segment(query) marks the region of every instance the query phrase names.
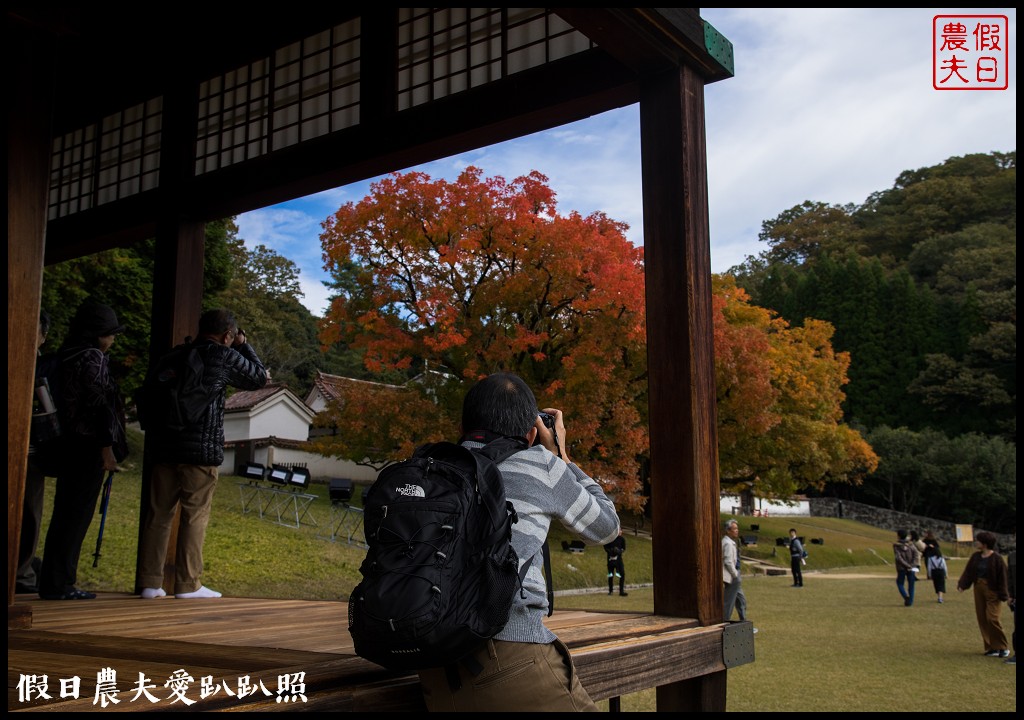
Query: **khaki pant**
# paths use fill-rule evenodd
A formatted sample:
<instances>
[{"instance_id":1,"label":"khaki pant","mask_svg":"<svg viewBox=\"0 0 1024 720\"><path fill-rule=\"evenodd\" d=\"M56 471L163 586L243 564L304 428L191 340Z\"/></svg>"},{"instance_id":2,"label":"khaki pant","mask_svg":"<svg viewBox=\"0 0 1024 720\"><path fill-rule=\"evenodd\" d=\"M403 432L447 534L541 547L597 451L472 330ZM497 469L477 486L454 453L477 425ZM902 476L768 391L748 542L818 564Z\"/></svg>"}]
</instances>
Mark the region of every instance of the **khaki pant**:
<instances>
[{"instance_id":1,"label":"khaki pant","mask_svg":"<svg viewBox=\"0 0 1024 720\"><path fill-rule=\"evenodd\" d=\"M986 652L997 650L1008 650L1008 645L1006 636L1001 624L1002 603L996 593L990 589L985 579L977 579L974 584L974 596L977 620Z\"/></svg>"},{"instance_id":2,"label":"khaki pant","mask_svg":"<svg viewBox=\"0 0 1024 720\"><path fill-rule=\"evenodd\" d=\"M497 711L596 712L597 708L577 678L567 647L560 640L547 644L522 643L491 640L476 657L484 670L474 677L462 665L457 666L462 688L452 692L444 668L424 670L419 673L428 710L432 712L492 712Z\"/></svg>"},{"instance_id":3,"label":"khaki pant","mask_svg":"<svg viewBox=\"0 0 1024 720\"><path fill-rule=\"evenodd\" d=\"M176 545L174 594L194 592L200 588L203 565L202 551L214 493L218 477L218 467L211 466L156 464L152 471L148 513L142 536L140 580L143 587L158 588L162 586L167 547L176 509L180 502L181 512Z\"/></svg>"}]
</instances>

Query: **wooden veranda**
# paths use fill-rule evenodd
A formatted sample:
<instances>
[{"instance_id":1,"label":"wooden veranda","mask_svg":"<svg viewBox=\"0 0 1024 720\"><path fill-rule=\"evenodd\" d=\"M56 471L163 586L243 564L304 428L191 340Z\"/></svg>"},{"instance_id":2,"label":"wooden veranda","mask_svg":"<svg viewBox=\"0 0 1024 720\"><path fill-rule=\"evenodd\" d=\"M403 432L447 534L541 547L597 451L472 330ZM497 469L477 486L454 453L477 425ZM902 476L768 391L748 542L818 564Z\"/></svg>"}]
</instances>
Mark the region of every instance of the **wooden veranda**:
<instances>
[{"instance_id":1,"label":"wooden veranda","mask_svg":"<svg viewBox=\"0 0 1024 720\"><path fill-rule=\"evenodd\" d=\"M415 675L389 672L356 656L347 629L347 606L345 602L227 598L216 601L142 601L135 595L103 593L95 602L55 603L31 599L34 621L32 630L9 630L8 710L133 712L189 709L206 711L285 710L373 712L426 711ZM744 624L701 626L694 619L627 613L556 610L546 623L570 647L581 681L595 701L617 698L647 688L719 671L753 660L753 646ZM62 680L80 678L77 695L61 696ZM112 669L107 694L97 692L99 672ZM177 676L189 676L179 695L166 681ZM145 676L150 695L137 693L140 676Z\"/></svg>"},{"instance_id":2,"label":"wooden veranda","mask_svg":"<svg viewBox=\"0 0 1024 720\"><path fill-rule=\"evenodd\" d=\"M204 223L561 125L618 107L640 104L648 345L655 616L695 624L685 640L662 647L658 659L688 671L642 678L657 685L661 710L724 710L726 681L721 595L716 431L703 86L732 75L731 46L691 8L388 8L321 3L257 10L253 5L152 3L130 9L91 3L35 2L6 4L5 63L8 130L8 640L22 648L38 643L38 673L68 654L66 637L47 645L49 613L127 611L127 598L107 598L87 607L53 608L15 597L15 573L28 443L36 333L43 265L155 237L156 254L150 352L154 357L194 331L201 310ZM170 614L185 613L180 624L212 621L241 599L188 608L166 602L154 606ZM173 641L146 632L127 643L106 623L109 633L87 637L127 649ZM688 665L689 645L719 659ZM650 661L642 646L633 659ZM195 661L208 649L197 644Z\"/></svg>"}]
</instances>

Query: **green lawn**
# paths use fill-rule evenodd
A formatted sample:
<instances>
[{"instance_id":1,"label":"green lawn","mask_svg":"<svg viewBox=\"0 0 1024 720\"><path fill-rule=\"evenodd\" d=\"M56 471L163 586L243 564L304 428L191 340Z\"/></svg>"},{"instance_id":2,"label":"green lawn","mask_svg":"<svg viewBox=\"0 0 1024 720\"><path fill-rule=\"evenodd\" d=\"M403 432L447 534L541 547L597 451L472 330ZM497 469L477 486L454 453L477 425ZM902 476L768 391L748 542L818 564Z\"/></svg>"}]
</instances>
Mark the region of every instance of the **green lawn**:
<instances>
[{"instance_id":1,"label":"green lawn","mask_svg":"<svg viewBox=\"0 0 1024 720\"><path fill-rule=\"evenodd\" d=\"M758 534L757 545L743 548L742 556L788 567L788 554L778 551L774 541L794 526L807 540L809 555L804 589L791 589L789 577L744 574L750 616L759 630L755 640L756 662L729 671L728 707L729 711L1015 711L1015 669L998 659L983 657L971 594L958 595L953 587L965 560L951 558L948 601L939 606L928 581L918 583L918 601L913 608L904 607L895 587L890 533L846 520L819 518L740 518L742 535ZM237 478L226 476L219 483L205 550L205 584L228 595L278 598L345 599L358 580L363 549L322 538L334 528L326 486L314 485L310 490L320 496L310 507L318 526L283 527L242 512ZM79 586L90 590L129 591L133 589L139 513L140 479L136 468L116 475L98 568L92 567L99 521L97 517L84 544L79 574ZM626 577L633 587L628 598L605 594L558 595L555 608L650 610L653 606L650 540L627 529ZM554 584L557 590L606 587L604 553L597 547L578 554L561 550L564 531L555 526L551 539ZM654 691L623 698L623 710L654 711ZM1002 621L1009 634L1014 624L1008 608ZM54 482L48 479L47 522ZM823 538L823 544L810 544L810 538Z\"/></svg>"},{"instance_id":2,"label":"green lawn","mask_svg":"<svg viewBox=\"0 0 1024 720\"><path fill-rule=\"evenodd\" d=\"M791 712L936 712L1015 711L1016 669L997 658L984 657L971 593L947 595L945 604L937 604L930 582L920 582L914 607L904 607L894 583L895 574L871 568L858 568L846 574L805 573L805 588L790 588L790 577L745 577L743 582L748 601L748 615L760 632L755 636L755 662L728 671L728 711ZM652 609L652 589L632 589L628 598L604 595L557 597L556 604L560 608L615 609ZM653 690L622 698L623 711L654 711L655 705ZM1013 627L1012 614L1005 608L1002 625L1009 635ZM962 570L962 561L951 572Z\"/></svg>"}]
</instances>

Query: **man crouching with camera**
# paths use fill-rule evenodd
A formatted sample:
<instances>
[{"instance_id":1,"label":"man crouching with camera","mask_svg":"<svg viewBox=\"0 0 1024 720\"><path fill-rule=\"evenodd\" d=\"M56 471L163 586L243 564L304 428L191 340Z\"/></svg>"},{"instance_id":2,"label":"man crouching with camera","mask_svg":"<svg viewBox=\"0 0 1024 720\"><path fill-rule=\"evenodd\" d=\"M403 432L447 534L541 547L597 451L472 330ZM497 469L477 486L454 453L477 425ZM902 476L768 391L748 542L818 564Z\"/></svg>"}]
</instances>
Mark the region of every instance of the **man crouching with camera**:
<instances>
[{"instance_id":1,"label":"man crouching with camera","mask_svg":"<svg viewBox=\"0 0 1024 720\"><path fill-rule=\"evenodd\" d=\"M548 607L542 548L554 518L588 544L603 545L618 536L619 521L613 504L599 485L570 460L562 412L554 408L539 412L534 394L521 378L511 373L494 373L471 387L464 400L462 414L462 443L474 449L500 437L521 437L529 446L500 463L507 498L517 510L518 522L512 526L512 544L521 562L531 565L523 582L523 593L516 592L507 625L475 658L484 669L474 676L459 664L460 683L450 683L443 668L420 671L427 708L432 712L543 711L594 711L598 710L578 680L568 649L543 623Z\"/></svg>"}]
</instances>

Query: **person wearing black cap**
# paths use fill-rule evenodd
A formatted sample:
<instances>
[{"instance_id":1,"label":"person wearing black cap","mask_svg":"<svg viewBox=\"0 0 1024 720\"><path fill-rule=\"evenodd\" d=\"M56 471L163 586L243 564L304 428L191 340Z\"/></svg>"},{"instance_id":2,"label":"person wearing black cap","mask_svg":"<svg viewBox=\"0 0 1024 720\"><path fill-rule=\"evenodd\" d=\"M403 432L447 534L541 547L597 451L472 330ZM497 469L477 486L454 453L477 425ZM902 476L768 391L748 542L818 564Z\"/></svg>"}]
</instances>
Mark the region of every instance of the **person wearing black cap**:
<instances>
[{"instance_id":1,"label":"person wearing black cap","mask_svg":"<svg viewBox=\"0 0 1024 720\"><path fill-rule=\"evenodd\" d=\"M118 388L110 376L107 352L124 328L113 309L104 304L88 301L79 308L71 322L67 338L60 351L60 389L58 405L62 432L62 462L57 474L53 511L45 542L39 581L39 596L45 600L94 599L96 594L76 588L78 562L84 538L94 515L105 473L118 470L117 463L127 455L123 411Z\"/></svg>"}]
</instances>

